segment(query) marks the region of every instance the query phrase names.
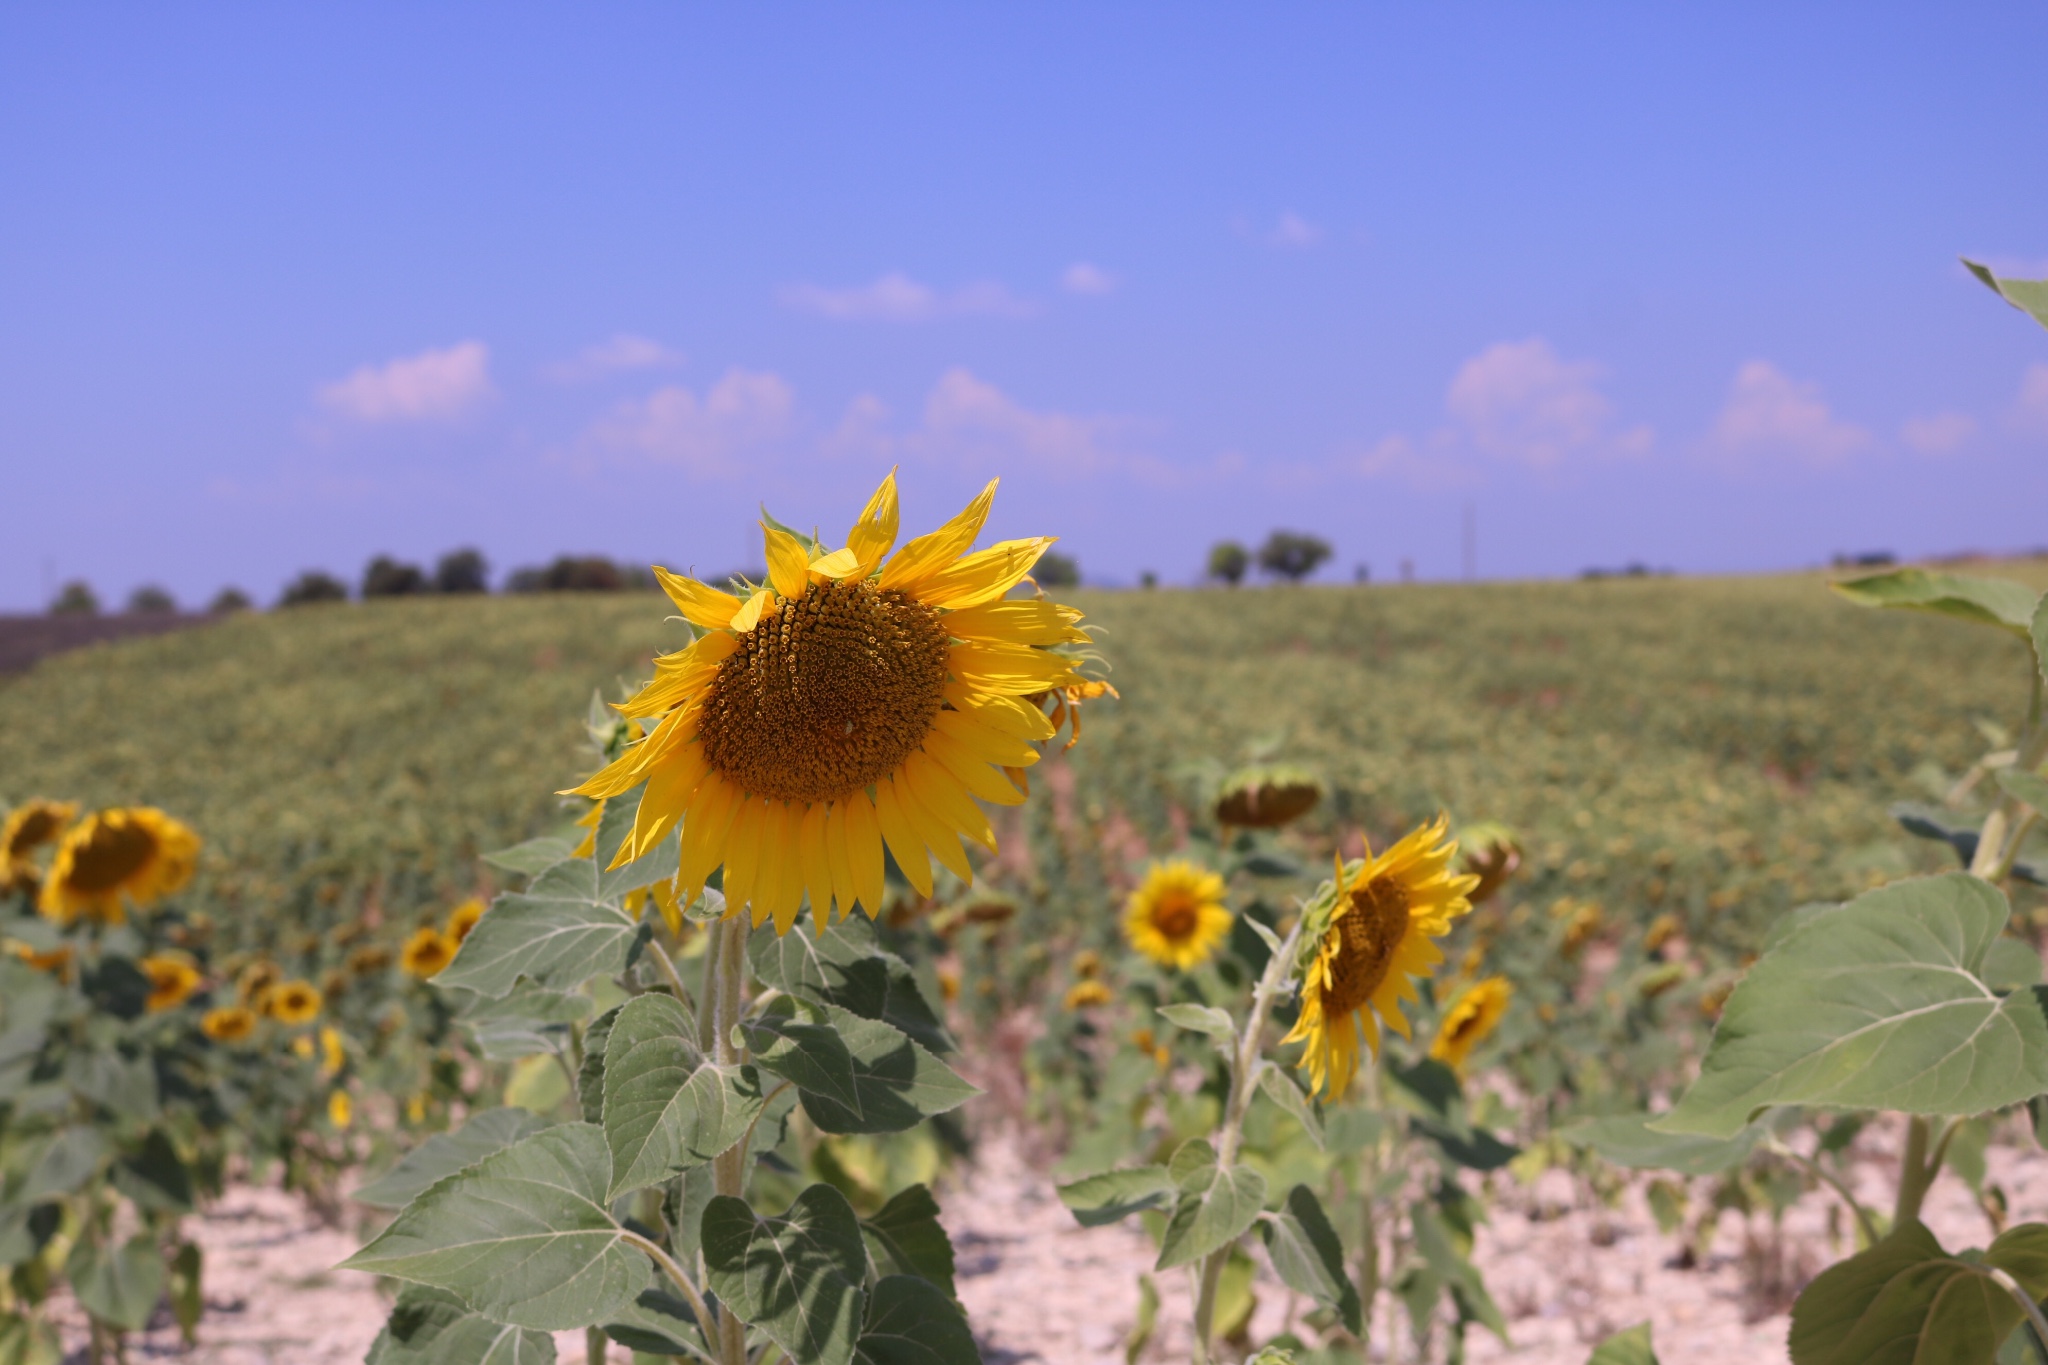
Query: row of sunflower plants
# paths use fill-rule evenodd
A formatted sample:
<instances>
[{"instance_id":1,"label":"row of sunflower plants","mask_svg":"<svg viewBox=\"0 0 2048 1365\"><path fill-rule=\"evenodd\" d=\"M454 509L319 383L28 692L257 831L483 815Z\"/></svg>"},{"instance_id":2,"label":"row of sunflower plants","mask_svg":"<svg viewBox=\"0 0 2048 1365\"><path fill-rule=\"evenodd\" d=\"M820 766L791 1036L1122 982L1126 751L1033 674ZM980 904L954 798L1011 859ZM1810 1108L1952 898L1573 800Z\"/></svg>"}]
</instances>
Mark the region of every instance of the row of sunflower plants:
<instances>
[{"instance_id":1,"label":"row of sunflower plants","mask_svg":"<svg viewBox=\"0 0 2048 1365\"><path fill-rule=\"evenodd\" d=\"M615 1341L641 1353L718 1362L971 1362L979 1357L953 1285L953 1253L928 1186L912 1183L878 1204L850 1199L838 1143L915 1130L977 1093L943 1060L955 1047L910 963L883 948L870 922L903 885L928 900L939 867L971 882L963 838L994 849L994 831L979 804L1021 804L1042 744L1054 739L1089 643L1076 612L1036 596L1012 597L1050 540L1011 541L971 554L995 485L939 530L896 548L899 515L893 474L872 497L839 550L765 520L768 583L732 593L656 570L694 639L656 662L654 680L614 708L604 768L574 791L594 802L588 847L541 839L493 857L498 867L530 876L525 889L498 897L432 981L453 1014L505 1057L521 1053L558 1072L568 1114L558 1122L522 1109L488 1110L421 1146L358 1197L398 1210L389 1225L346 1264L408 1282L369 1358L380 1363L551 1360L553 1332L583 1328L593 1362Z\"/></svg>"},{"instance_id":2,"label":"row of sunflower plants","mask_svg":"<svg viewBox=\"0 0 2048 1365\"><path fill-rule=\"evenodd\" d=\"M189 1344L203 1312L203 1256L182 1231L183 1219L221 1193L232 1160L312 1154L335 1168L352 1159L343 1137L354 1119L349 1083L357 1057L340 1031L322 1023L319 989L299 979L225 980L212 956L213 923L177 904L201 850L200 838L183 823L152 807L121 807L81 814L75 803L38 800L9 811L0 838L7 859L0 878L0 1251L0 1361L52 1365L64 1355L52 1312L52 1292L66 1285L85 1318L92 1362L121 1358L125 1335L144 1329L165 1302Z\"/></svg>"}]
</instances>

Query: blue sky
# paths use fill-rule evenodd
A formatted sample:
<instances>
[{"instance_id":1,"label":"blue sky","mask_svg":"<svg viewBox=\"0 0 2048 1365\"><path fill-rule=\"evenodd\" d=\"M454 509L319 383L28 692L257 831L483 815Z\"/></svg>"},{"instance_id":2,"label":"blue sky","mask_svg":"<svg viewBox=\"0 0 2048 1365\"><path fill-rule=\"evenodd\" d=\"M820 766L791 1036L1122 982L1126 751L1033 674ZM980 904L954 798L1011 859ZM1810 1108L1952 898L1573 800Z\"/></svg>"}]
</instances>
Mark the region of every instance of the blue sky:
<instances>
[{"instance_id":1,"label":"blue sky","mask_svg":"<svg viewBox=\"0 0 2048 1365\"><path fill-rule=\"evenodd\" d=\"M356 577L367 557L480 545L499 569L584 550L717 572L759 563L754 505L837 536L881 472L900 464L909 526L929 525L1001 474L995 534L1058 533L1092 579L1192 581L1210 541L1299 527L1337 545L1328 576L1459 575L1462 509L1473 508L1482 576L1556 575L1634 560L1705 573L1806 565L1847 549L1919 554L2048 543L2048 335L1965 277L1958 253L2048 276L2046 10L2037 5L554 6L8 6L0 25L0 459L7 468L0 611L38 608L56 580L85 575L111 600L152 579L193 602L232 582L266 600L304 566Z\"/></svg>"}]
</instances>

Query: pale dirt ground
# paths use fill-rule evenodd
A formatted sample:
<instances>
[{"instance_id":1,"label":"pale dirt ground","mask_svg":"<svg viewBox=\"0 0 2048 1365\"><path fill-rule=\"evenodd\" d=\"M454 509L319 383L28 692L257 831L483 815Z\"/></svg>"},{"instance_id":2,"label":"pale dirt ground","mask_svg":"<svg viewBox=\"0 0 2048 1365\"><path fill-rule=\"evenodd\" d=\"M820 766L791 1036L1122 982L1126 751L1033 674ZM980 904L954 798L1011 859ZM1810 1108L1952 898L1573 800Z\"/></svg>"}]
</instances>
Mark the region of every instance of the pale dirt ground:
<instances>
[{"instance_id":1,"label":"pale dirt ground","mask_svg":"<svg viewBox=\"0 0 2048 1365\"><path fill-rule=\"evenodd\" d=\"M1745 1288L1743 1223L1735 1214L1724 1214L1710 1254L1695 1271L1670 1268L1678 1243L1658 1233L1637 1188L1609 1211L1561 1172L1551 1172L1530 1188L1501 1183L1491 1225L1482 1231L1477 1258L1511 1328L1511 1347L1478 1332L1468 1352L1473 1364L1581 1365L1602 1335L1648 1319L1664 1365L1780 1365L1787 1326L1783 1310L1754 1320L1756 1297ZM1137 1303L1137 1276L1149 1268L1154 1251L1136 1225L1082 1230L1007 1139L985 1141L979 1161L940 1191L944 1214L957 1248L960 1290L991 1365L1119 1365ZM207 1313L198 1347L187 1354L168 1324L131 1343L130 1360L183 1359L197 1365L342 1365L362 1360L388 1305L369 1276L330 1269L360 1243L350 1230L326 1227L296 1200L273 1189L240 1186L188 1228L207 1254ZM2048 1155L2028 1145L1992 1148L1991 1177L2008 1191L2013 1222L2048 1218ZM1951 1248L1985 1244L1991 1231L1961 1181L1945 1175L1930 1201L1927 1221ZM1843 1253L1828 1247L1828 1199L1815 1195L1794 1208L1787 1219L1789 1258L1808 1273ZM1184 1271L1161 1276L1160 1329L1146 1360L1186 1360L1188 1296ZM1862 1170L1859 1194L1881 1205L1887 1198L1883 1134L1864 1143L1873 1161ZM1276 1283L1259 1285L1258 1332L1277 1330L1289 1310L1289 1294ZM584 1361L580 1332L558 1338L562 1365Z\"/></svg>"}]
</instances>

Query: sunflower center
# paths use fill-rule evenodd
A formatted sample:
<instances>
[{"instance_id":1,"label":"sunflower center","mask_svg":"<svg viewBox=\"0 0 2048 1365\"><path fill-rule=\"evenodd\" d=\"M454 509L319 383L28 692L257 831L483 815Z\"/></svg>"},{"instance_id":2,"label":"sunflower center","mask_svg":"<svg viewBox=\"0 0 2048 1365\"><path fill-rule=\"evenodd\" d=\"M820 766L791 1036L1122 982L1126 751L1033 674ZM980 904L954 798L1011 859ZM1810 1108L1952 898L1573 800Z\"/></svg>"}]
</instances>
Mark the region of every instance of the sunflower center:
<instances>
[{"instance_id":1,"label":"sunflower center","mask_svg":"<svg viewBox=\"0 0 2048 1365\"><path fill-rule=\"evenodd\" d=\"M773 799L813 802L842 798L888 775L923 743L939 710L947 675L948 635L936 610L896 590L879 591L868 583L828 582L810 584L799 598L781 600L739 639L740 648L721 665L706 696L700 728L708 765L748 793Z\"/></svg>"},{"instance_id":2,"label":"sunflower center","mask_svg":"<svg viewBox=\"0 0 2048 1365\"><path fill-rule=\"evenodd\" d=\"M43 809L34 809L26 816L7 847L6 852L10 857L21 857L32 849L54 837L60 823L55 813Z\"/></svg>"},{"instance_id":3,"label":"sunflower center","mask_svg":"<svg viewBox=\"0 0 2048 1365\"><path fill-rule=\"evenodd\" d=\"M1169 941L1179 941L1191 937L1195 931L1199 920L1199 907L1194 899L1185 895L1169 894L1157 903L1152 912L1152 922L1155 929Z\"/></svg>"},{"instance_id":4,"label":"sunflower center","mask_svg":"<svg viewBox=\"0 0 2048 1365\"><path fill-rule=\"evenodd\" d=\"M1338 950L1329 966L1330 982L1324 1002L1325 1015L1345 1014L1357 1009L1370 1000L1384 982L1410 923L1410 906L1406 890L1392 878L1382 876L1349 893L1347 906L1334 922L1339 942Z\"/></svg>"},{"instance_id":5,"label":"sunflower center","mask_svg":"<svg viewBox=\"0 0 2048 1365\"><path fill-rule=\"evenodd\" d=\"M147 827L137 822L115 823L103 820L95 826L88 840L73 849L71 865L66 880L74 890L90 893L111 891L119 887L149 864L157 849L157 838Z\"/></svg>"}]
</instances>

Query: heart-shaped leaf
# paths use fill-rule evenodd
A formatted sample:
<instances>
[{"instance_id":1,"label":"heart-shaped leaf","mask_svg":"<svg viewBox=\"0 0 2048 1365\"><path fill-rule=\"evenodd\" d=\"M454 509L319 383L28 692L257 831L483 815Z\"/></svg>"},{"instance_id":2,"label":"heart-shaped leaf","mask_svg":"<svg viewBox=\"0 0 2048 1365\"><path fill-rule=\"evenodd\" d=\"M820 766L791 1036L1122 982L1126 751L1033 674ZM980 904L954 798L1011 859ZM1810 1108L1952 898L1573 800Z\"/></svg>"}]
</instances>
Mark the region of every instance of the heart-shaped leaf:
<instances>
[{"instance_id":1,"label":"heart-shaped leaf","mask_svg":"<svg viewBox=\"0 0 2048 1365\"><path fill-rule=\"evenodd\" d=\"M1789 1347L1794 1365L1861 1365L1874 1361L1938 1361L1964 1365L1989 1365L2022 1318L2022 1310L2006 1289L1988 1278L1989 1267L2004 1270L2037 1300L2048 1288L2048 1227L2034 1223L2009 1230L1981 1253L1948 1254L1925 1227L1916 1222L1902 1226L1876 1245L1827 1269L1808 1286L1793 1307Z\"/></svg>"},{"instance_id":2,"label":"heart-shaped leaf","mask_svg":"<svg viewBox=\"0 0 2048 1365\"><path fill-rule=\"evenodd\" d=\"M673 996L653 992L633 999L622 1008L607 1034L602 1085L603 1128L611 1151L612 1196L658 1184L677 1172L708 1162L740 1141L762 1106L758 1080L743 1067L719 1065L696 1047L694 1019Z\"/></svg>"},{"instance_id":3,"label":"heart-shaped leaf","mask_svg":"<svg viewBox=\"0 0 2048 1365\"><path fill-rule=\"evenodd\" d=\"M452 962L434 980L439 987L467 989L495 999L509 994L523 975L545 989L572 990L594 975L620 972L639 928L633 919L600 898L598 867L587 859L572 859L543 870L525 893L501 895L466 937Z\"/></svg>"},{"instance_id":4,"label":"heart-shaped leaf","mask_svg":"<svg viewBox=\"0 0 2048 1365\"><path fill-rule=\"evenodd\" d=\"M65 1274L81 1306L102 1322L134 1332L146 1327L165 1289L165 1266L153 1236L144 1232L117 1247L101 1246L85 1238L75 1244L66 1262Z\"/></svg>"},{"instance_id":5,"label":"heart-shaped leaf","mask_svg":"<svg viewBox=\"0 0 2048 1365\"><path fill-rule=\"evenodd\" d=\"M541 989L524 983L500 1000L476 996L459 1017L472 1031L484 1056L492 1060L515 1060L522 1057L559 1051L566 1041L571 1025L589 1016L591 998L580 993Z\"/></svg>"},{"instance_id":6,"label":"heart-shaped leaf","mask_svg":"<svg viewBox=\"0 0 2048 1365\"><path fill-rule=\"evenodd\" d=\"M1233 1242L1257 1220L1267 1190L1262 1174L1242 1164L1224 1170L1207 1142L1185 1143L1168 1168L1176 1176L1177 1196L1155 1269L1164 1270L1190 1264Z\"/></svg>"},{"instance_id":7,"label":"heart-shaped leaf","mask_svg":"<svg viewBox=\"0 0 2048 1365\"><path fill-rule=\"evenodd\" d=\"M867 1257L857 1217L842 1193L821 1183L803 1190L782 1216L758 1217L743 1199L715 1196L704 1210L701 1244L711 1290L745 1321L761 1329L800 1365L846 1365L852 1358L861 1323Z\"/></svg>"},{"instance_id":8,"label":"heart-shaped leaf","mask_svg":"<svg viewBox=\"0 0 2048 1365\"><path fill-rule=\"evenodd\" d=\"M824 1131L837 1134L898 1132L912 1127L922 1120L951 1110L980 1092L916 1042L889 1024L863 1018L837 1006L825 1006L826 1022L845 1043L852 1061L859 1107L848 1106L833 1096L799 1088L805 1112Z\"/></svg>"},{"instance_id":9,"label":"heart-shaped leaf","mask_svg":"<svg viewBox=\"0 0 2048 1365\"><path fill-rule=\"evenodd\" d=\"M860 1093L853 1059L844 1038L832 1026L801 1018L789 1013L768 1013L740 1025L756 1067L789 1081L808 1094L817 1094L857 1113L860 1106Z\"/></svg>"},{"instance_id":10,"label":"heart-shaped leaf","mask_svg":"<svg viewBox=\"0 0 2048 1365\"><path fill-rule=\"evenodd\" d=\"M939 1220L939 1206L928 1188L920 1182L899 1192L871 1217L860 1220L879 1266L892 1266L900 1274L920 1276L940 1288L948 1299L955 1298L955 1259L950 1239Z\"/></svg>"},{"instance_id":11,"label":"heart-shaped leaf","mask_svg":"<svg viewBox=\"0 0 2048 1365\"><path fill-rule=\"evenodd\" d=\"M960 1309L934 1285L922 1278L898 1275L881 1278L870 1293L866 1319L856 1346L855 1360L860 1365L980 1365L982 1358L968 1324Z\"/></svg>"},{"instance_id":12,"label":"heart-shaped leaf","mask_svg":"<svg viewBox=\"0 0 2048 1365\"><path fill-rule=\"evenodd\" d=\"M486 1110L474 1115L456 1132L433 1135L407 1155L388 1174L357 1189L354 1200L375 1207L400 1208L440 1180L547 1127L546 1121L525 1109L506 1107Z\"/></svg>"},{"instance_id":13,"label":"heart-shaped leaf","mask_svg":"<svg viewBox=\"0 0 2048 1365\"><path fill-rule=\"evenodd\" d=\"M1165 1166L1148 1165L1103 1173L1057 1187L1057 1193L1083 1227L1094 1227L1116 1222L1133 1213L1148 1209L1169 1207L1178 1188Z\"/></svg>"},{"instance_id":14,"label":"heart-shaped leaf","mask_svg":"<svg viewBox=\"0 0 2048 1365\"><path fill-rule=\"evenodd\" d=\"M1362 1336L1362 1302L1348 1275L1342 1242L1312 1190L1300 1183L1290 1190L1280 1210L1265 1221L1261 1230L1275 1270L1284 1283L1337 1313L1353 1336Z\"/></svg>"},{"instance_id":15,"label":"heart-shaped leaf","mask_svg":"<svg viewBox=\"0 0 2048 1365\"><path fill-rule=\"evenodd\" d=\"M933 1052L943 1055L954 1050L953 1042L917 984L914 970L902 958L878 948L872 926L861 916L842 920L822 934L757 935L750 941L749 957L757 978L798 998L842 1007L862 1017L891 1024Z\"/></svg>"},{"instance_id":16,"label":"heart-shaped leaf","mask_svg":"<svg viewBox=\"0 0 2048 1365\"><path fill-rule=\"evenodd\" d=\"M457 1296L428 1286L408 1285L400 1295L384 1327L365 1358L365 1365L553 1365L556 1355L551 1334L495 1323L469 1310Z\"/></svg>"}]
</instances>

